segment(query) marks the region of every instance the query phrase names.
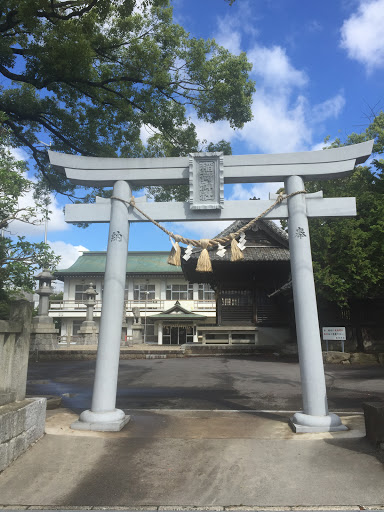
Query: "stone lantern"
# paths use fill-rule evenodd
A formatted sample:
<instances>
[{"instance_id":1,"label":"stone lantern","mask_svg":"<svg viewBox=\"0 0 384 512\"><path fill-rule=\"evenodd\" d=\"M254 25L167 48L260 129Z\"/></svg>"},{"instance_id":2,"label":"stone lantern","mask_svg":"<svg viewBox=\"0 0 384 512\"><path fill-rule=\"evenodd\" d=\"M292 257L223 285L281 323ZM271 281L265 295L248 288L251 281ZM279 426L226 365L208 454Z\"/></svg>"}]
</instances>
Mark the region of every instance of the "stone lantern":
<instances>
[{"instance_id":1,"label":"stone lantern","mask_svg":"<svg viewBox=\"0 0 384 512\"><path fill-rule=\"evenodd\" d=\"M35 291L39 296L38 315L33 318L33 322L34 326L41 328L48 329L47 333L48 332L55 332L53 318L48 316L49 310L49 297L53 294L53 290L51 286L51 283L54 277L48 269L44 269L41 273L34 277L39 281L39 288Z\"/></svg>"},{"instance_id":2,"label":"stone lantern","mask_svg":"<svg viewBox=\"0 0 384 512\"><path fill-rule=\"evenodd\" d=\"M86 319L83 323L81 327L87 327L96 328L96 324L93 319L94 307L96 303L96 296L98 293L93 287L93 283L89 283L87 290L83 293L87 297L85 301L82 302L87 306Z\"/></svg>"},{"instance_id":3,"label":"stone lantern","mask_svg":"<svg viewBox=\"0 0 384 512\"><path fill-rule=\"evenodd\" d=\"M86 314L86 319L81 325L79 332L84 337L83 342L84 344L89 345L97 344L97 332L98 332L96 323L93 318L94 311L94 307L96 303L96 297L98 294L94 288L93 283L89 283L89 285L85 292L83 292L86 298L83 302L86 306L87 309Z\"/></svg>"},{"instance_id":4,"label":"stone lantern","mask_svg":"<svg viewBox=\"0 0 384 512\"><path fill-rule=\"evenodd\" d=\"M54 277L48 269L45 269L35 277L39 282L39 287L36 292L39 296L38 316L33 317L31 335L31 349L48 350L57 348L58 344L57 335L59 331L55 327L54 322L52 317L48 316L49 310L49 297L54 293L51 284Z\"/></svg>"}]
</instances>

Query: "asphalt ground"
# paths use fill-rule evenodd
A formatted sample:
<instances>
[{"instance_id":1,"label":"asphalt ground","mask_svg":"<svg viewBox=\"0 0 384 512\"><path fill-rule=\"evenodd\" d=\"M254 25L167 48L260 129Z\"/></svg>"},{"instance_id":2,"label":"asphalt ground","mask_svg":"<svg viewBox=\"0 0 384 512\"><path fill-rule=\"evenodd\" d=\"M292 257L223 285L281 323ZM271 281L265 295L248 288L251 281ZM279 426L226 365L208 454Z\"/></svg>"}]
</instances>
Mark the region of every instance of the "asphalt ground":
<instances>
[{"instance_id":1,"label":"asphalt ground","mask_svg":"<svg viewBox=\"0 0 384 512\"><path fill-rule=\"evenodd\" d=\"M226 410L298 410L302 407L299 363L247 356L249 357L214 357L171 359L147 359L125 360L120 362L117 396L117 407L123 409L169 409ZM54 361L29 364L27 393L34 396L43 395L59 395L63 397L63 405L77 412L90 408L94 375L95 361ZM329 407L330 411L361 411L363 401L384 401L384 368L380 366L338 365L325 365L325 370Z\"/></svg>"},{"instance_id":2,"label":"asphalt ground","mask_svg":"<svg viewBox=\"0 0 384 512\"><path fill-rule=\"evenodd\" d=\"M315 434L293 434L286 420L302 405L298 364L251 358L205 358L121 361L117 405L132 417L121 432L91 432L70 430L69 426L77 417L79 411L89 407L94 370L94 361L38 363L29 365L28 392L32 394L62 394L65 407L48 411L45 436L0 475L0 506L10 508L37 507L67 509L80 507L133 509L169 510L173 509L254 510L323 508L384 509L384 477L383 454L365 440L364 419L360 411L362 402L384 400L383 367L326 366L329 402L333 411L339 411L349 430L344 432Z\"/></svg>"}]
</instances>

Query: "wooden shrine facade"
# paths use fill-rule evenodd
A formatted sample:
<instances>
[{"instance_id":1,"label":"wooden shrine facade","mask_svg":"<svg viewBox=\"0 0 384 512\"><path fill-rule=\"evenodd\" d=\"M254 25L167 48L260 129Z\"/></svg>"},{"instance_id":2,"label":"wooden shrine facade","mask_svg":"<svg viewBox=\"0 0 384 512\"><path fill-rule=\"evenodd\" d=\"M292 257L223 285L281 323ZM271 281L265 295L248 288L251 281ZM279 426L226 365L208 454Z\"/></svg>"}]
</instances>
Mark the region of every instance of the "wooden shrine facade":
<instances>
[{"instance_id":1,"label":"wooden shrine facade","mask_svg":"<svg viewBox=\"0 0 384 512\"><path fill-rule=\"evenodd\" d=\"M209 283L216 293L216 313L217 325L242 325L272 327L288 327L292 321L293 310L292 305L284 295L269 296L289 280L290 270L290 257L287 234L272 221L260 220L245 233L246 237L245 248L243 252L244 259L237 262L230 262L230 252L228 243L227 251L223 257L218 256L215 250L209 251L213 272L202 273L195 270L197 259L200 253L192 253L190 259L186 261L182 258L182 267L185 277L191 282L204 282ZM234 223L217 236L223 237L245 225L248 220L242 220Z\"/></svg>"}]
</instances>

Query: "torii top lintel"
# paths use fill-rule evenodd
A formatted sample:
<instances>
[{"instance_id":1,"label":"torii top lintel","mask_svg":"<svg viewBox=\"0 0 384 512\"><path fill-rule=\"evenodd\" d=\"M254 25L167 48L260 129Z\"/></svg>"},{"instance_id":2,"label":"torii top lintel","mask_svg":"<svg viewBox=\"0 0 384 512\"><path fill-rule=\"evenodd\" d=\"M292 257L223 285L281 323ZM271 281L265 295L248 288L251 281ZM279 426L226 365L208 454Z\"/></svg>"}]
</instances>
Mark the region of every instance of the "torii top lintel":
<instances>
[{"instance_id":1,"label":"torii top lintel","mask_svg":"<svg viewBox=\"0 0 384 512\"><path fill-rule=\"evenodd\" d=\"M299 175L306 181L330 179L345 177L354 170L354 165L364 163L371 154L373 146L373 140L358 144L325 150L292 153L274 154L239 155L224 156L224 183L230 183L279 182L290 176ZM157 158L117 158L87 157L60 153L48 151L51 164L60 172L65 174L70 181L76 184L88 186L102 186L109 187L119 180L128 181L133 184L141 186L171 184L187 184L189 179L189 157Z\"/></svg>"}]
</instances>

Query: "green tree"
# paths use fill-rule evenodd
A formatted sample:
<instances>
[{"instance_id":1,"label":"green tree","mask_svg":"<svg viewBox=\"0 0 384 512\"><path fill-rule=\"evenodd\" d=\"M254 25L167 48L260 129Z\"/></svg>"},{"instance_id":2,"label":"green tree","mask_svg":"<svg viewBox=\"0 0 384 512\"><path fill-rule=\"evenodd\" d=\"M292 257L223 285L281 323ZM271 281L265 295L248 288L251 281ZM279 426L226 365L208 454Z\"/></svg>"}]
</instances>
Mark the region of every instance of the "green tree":
<instances>
[{"instance_id":1,"label":"green tree","mask_svg":"<svg viewBox=\"0 0 384 512\"><path fill-rule=\"evenodd\" d=\"M337 139L330 147L337 147L362 142L366 140L375 139L373 153L377 158L369 165L357 166L353 174L344 179L306 183L306 189L311 192L323 189L325 197L336 197L355 196L357 203L357 216L352 218L334 219L310 219L311 242L315 276L318 294L321 299L345 306L352 301L359 299L382 297L384 293L384 189L383 160L378 158L384 151L384 113L381 112L363 133L350 135L344 143Z\"/></svg>"},{"instance_id":2,"label":"green tree","mask_svg":"<svg viewBox=\"0 0 384 512\"><path fill-rule=\"evenodd\" d=\"M54 150L83 155L136 157L145 155L146 151L140 140L140 130L146 126L162 135L177 156L194 148L197 143L194 127L188 116L193 109L199 118L211 122L226 119L233 128L240 128L251 119L251 103L255 85L248 77L251 66L244 53L234 56L211 40L193 38L180 26L173 22L169 0L70 0L0 0L0 72L3 78L0 93L0 107L8 116L3 122L11 131L13 144L28 148L35 161L42 185L71 196L75 196L75 187L48 165L46 149L39 142L43 135L49 139Z\"/></svg>"},{"instance_id":3,"label":"green tree","mask_svg":"<svg viewBox=\"0 0 384 512\"><path fill-rule=\"evenodd\" d=\"M47 214L45 202L38 203L33 207L19 207L19 198L32 190L33 185L25 176L25 162L16 160L12 155L7 144L8 139L3 128L0 132L0 225L1 232L0 243L0 311L4 313L4 305L13 294L22 290L31 292L35 287L35 281L34 276L37 270L44 267L54 268L59 260L45 243L31 243L21 236L12 236L13 227L12 222L17 221L30 224L40 224Z\"/></svg>"}]
</instances>

